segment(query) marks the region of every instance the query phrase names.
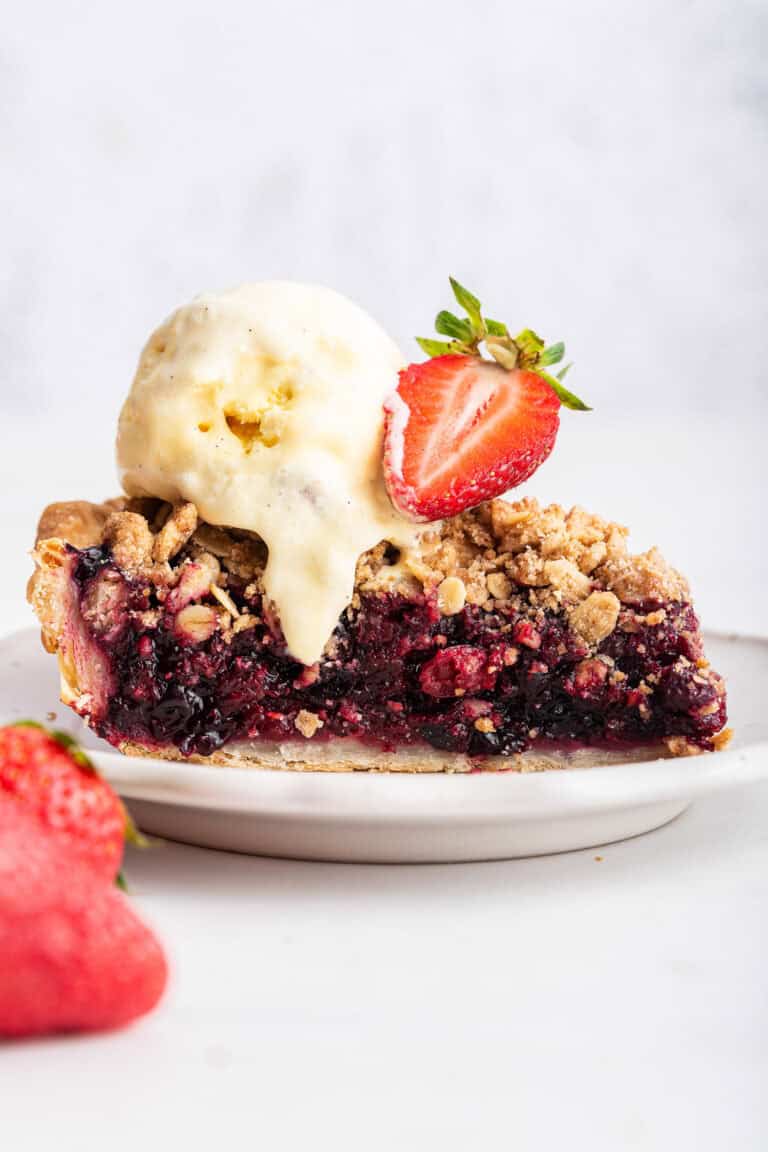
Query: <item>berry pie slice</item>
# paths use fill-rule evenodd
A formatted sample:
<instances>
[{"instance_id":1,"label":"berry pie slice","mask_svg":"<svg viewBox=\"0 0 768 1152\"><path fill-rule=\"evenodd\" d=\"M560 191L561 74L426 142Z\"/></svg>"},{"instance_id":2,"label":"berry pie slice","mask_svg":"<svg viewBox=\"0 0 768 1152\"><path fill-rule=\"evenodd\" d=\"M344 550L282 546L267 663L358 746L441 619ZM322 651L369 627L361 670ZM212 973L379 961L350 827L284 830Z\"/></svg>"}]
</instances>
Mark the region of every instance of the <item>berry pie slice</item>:
<instances>
[{"instance_id":1,"label":"berry pie slice","mask_svg":"<svg viewBox=\"0 0 768 1152\"><path fill-rule=\"evenodd\" d=\"M230 765L332 771L466 772L481 769L531 770L708 752L727 741L725 686L707 662L687 583L655 550L631 555L624 528L585 511L497 498L530 476L554 446L561 409L587 410L549 369L562 361L563 345L548 346L527 328L513 338L503 324L483 317L478 299L451 281L466 319L441 311L436 328L448 341L420 340L428 360L408 367L386 334L361 310L328 289L273 281L200 298L174 314L147 343L118 428L118 459L125 496L100 505L77 502L50 505L40 520L29 592L47 650L58 655L62 697L96 732L125 753Z\"/></svg>"},{"instance_id":2,"label":"berry pie slice","mask_svg":"<svg viewBox=\"0 0 768 1152\"><path fill-rule=\"evenodd\" d=\"M318 661L307 667L292 657L264 593L265 545L251 533L206 525L192 504L142 500L104 505L54 504L43 516L30 592L48 651L58 652L63 698L101 735L125 752L228 764L335 770L465 771L480 767L531 770L573 763L696 753L718 747L727 716L723 679L707 664L686 581L654 550L636 557L628 554L624 529L585 512L496 499L451 519L422 537L419 549L402 553L383 543L359 557L353 595Z\"/></svg>"}]
</instances>

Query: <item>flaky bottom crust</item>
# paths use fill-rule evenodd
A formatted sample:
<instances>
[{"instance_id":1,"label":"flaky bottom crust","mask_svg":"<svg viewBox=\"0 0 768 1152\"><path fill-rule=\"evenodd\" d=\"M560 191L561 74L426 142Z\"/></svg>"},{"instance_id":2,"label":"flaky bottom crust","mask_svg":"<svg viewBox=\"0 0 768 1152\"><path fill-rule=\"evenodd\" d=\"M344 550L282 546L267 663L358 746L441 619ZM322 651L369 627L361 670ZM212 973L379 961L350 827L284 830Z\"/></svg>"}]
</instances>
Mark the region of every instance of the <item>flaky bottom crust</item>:
<instances>
[{"instance_id":1,"label":"flaky bottom crust","mask_svg":"<svg viewBox=\"0 0 768 1152\"><path fill-rule=\"evenodd\" d=\"M668 758L681 754L662 742L620 750L589 748L582 748L567 752L532 749L509 757L485 757L481 760L428 748L402 748L393 753L369 748L352 739L310 746L296 742L270 744L266 742L232 743L207 756L195 755L185 757L173 746L154 748L128 742L120 743L119 750L125 755L248 769L349 773L356 772L425 774L511 771L527 773L556 769L584 768Z\"/></svg>"}]
</instances>

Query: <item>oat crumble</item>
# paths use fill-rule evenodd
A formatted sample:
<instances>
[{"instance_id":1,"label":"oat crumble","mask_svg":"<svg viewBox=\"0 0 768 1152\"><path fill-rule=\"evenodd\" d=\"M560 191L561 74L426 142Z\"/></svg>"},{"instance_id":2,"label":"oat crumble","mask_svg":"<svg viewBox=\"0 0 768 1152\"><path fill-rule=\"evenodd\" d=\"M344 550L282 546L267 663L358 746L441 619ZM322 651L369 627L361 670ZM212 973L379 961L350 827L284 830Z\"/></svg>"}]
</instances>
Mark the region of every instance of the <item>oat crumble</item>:
<instances>
[{"instance_id":1,"label":"oat crumble","mask_svg":"<svg viewBox=\"0 0 768 1152\"><path fill-rule=\"evenodd\" d=\"M520 598L534 615L539 608L567 612L570 625L589 646L596 646L617 627L627 632L664 622L663 608L643 614L634 608L650 601L685 600L689 594L686 582L655 549L636 556L628 553L626 529L577 507L567 511L558 505L542 506L533 498L513 502L496 499L425 531L417 547L399 553L384 541L361 556L357 565L352 609L359 606L361 593L435 594L440 612L445 615L457 614L467 603L489 611ZM180 605L210 593L223 611L225 629L235 633L253 625L247 616L242 618L225 588L229 574L248 583L248 592L262 592L267 549L254 533L205 524L190 501L171 505L151 499L117 499L98 506L81 502L52 505L43 513L38 529L38 548L51 549L59 538L80 548L102 544L110 546L116 562L128 572L144 576ZM42 597L32 578L30 598Z\"/></svg>"}]
</instances>

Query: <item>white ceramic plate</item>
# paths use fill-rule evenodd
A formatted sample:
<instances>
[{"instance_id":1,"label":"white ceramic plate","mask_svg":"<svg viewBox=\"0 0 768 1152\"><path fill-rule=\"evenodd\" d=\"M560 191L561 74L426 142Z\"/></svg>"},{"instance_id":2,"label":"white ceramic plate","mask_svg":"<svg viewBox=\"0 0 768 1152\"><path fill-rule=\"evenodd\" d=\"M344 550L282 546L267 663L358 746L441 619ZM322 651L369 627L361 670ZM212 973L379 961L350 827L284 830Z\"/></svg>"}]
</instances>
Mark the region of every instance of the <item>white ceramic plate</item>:
<instances>
[{"instance_id":1,"label":"white ceramic plate","mask_svg":"<svg viewBox=\"0 0 768 1152\"><path fill-rule=\"evenodd\" d=\"M146 832L203 846L268 855L327 860L393 862L466 861L542 854L593 846L637 835L674 819L700 794L768 774L768 723L764 695L768 680L768 640L718 636L707 637L708 656L729 682L730 722L737 732L728 750L704 756L530 774L500 773L461 775L337 774L238 769L123 757L87 730L80 720L59 702L56 660L42 651L37 630L30 629L0 639L0 711L5 721L27 717L41 720L54 711L57 725L75 733L92 752L101 771L128 802L137 822Z\"/></svg>"}]
</instances>

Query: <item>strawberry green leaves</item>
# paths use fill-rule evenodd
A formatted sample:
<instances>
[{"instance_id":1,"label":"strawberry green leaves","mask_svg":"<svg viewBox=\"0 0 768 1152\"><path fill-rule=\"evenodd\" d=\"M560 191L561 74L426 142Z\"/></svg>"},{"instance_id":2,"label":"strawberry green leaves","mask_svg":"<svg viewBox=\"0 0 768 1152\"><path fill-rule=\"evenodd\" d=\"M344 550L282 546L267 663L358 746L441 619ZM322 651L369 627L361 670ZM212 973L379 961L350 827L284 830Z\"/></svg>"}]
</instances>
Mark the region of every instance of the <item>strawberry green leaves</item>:
<instances>
[{"instance_id":1,"label":"strawberry green leaves","mask_svg":"<svg viewBox=\"0 0 768 1152\"><path fill-rule=\"evenodd\" d=\"M533 370L552 387L564 407L577 411L591 411L592 409L573 393L562 385L561 380L563 373L553 376L546 372L542 371L541 372L538 367Z\"/></svg>"},{"instance_id":2,"label":"strawberry green leaves","mask_svg":"<svg viewBox=\"0 0 768 1152\"><path fill-rule=\"evenodd\" d=\"M428 357L432 358L453 353L456 349L454 343L445 342L427 338L416 337L416 341Z\"/></svg>"},{"instance_id":3,"label":"strawberry green leaves","mask_svg":"<svg viewBox=\"0 0 768 1152\"><path fill-rule=\"evenodd\" d=\"M431 356L454 353L463 354L478 354L478 346L490 331L501 337L507 336L505 326L496 321L485 321L481 313L480 301L451 276L450 279L451 286L457 302L467 314L468 319L461 318L446 310L439 311L435 321L436 331L441 335L450 337L450 342L435 341L430 339L417 338L418 345Z\"/></svg>"},{"instance_id":4,"label":"strawberry green leaves","mask_svg":"<svg viewBox=\"0 0 768 1152\"><path fill-rule=\"evenodd\" d=\"M455 278L449 277L450 284L457 302L468 314L472 328L477 333L483 332L484 324L481 312L481 305L479 300L458 282Z\"/></svg>"},{"instance_id":5,"label":"strawberry green leaves","mask_svg":"<svg viewBox=\"0 0 768 1152\"><path fill-rule=\"evenodd\" d=\"M489 318L485 318L485 324L486 330L488 334L498 336L508 336L508 331L505 324Z\"/></svg>"},{"instance_id":6,"label":"strawberry green leaves","mask_svg":"<svg viewBox=\"0 0 768 1152\"><path fill-rule=\"evenodd\" d=\"M449 277L452 290L457 303L468 317L461 317L445 310L439 312L434 323L438 334L450 338L444 341L417 337L417 342L429 358L452 354L482 356L480 345L484 343L486 352L506 370L521 369L535 372L553 389L563 406L576 411L590 411L590 407L561 383L571 364L565 365L555 376L544 370L561 363L565 354L565 346L561 341L549 346L531 329L524 329L513 338L504 323L483 316L480 300L453 277Z\"/></svg>"},{"instance_id":7,"label":"strawberry green leaves","mask_svg":"<svg viewBox=\"0 0 768 1152\"><path fill-rule=\"evenodd\" d=\"M539 357L538 364L542 366L554 365L562 361L565 351L565 346L563 342L559 342L543 350Z\"/></svg>"},{"instance_id":8,"label":"strawberry green leaves","mask_svg":"<svg viewBox=\"0 0 768 1152\"><path fill-rule=\"evenodd\" d=\"M475 334L472 324L468 321L459 318L447 311L440 311L437 316L435 322L435 327L438 333L449 336L454 339L470 343L474 340Z\"/></svg>"}]
</instances>

